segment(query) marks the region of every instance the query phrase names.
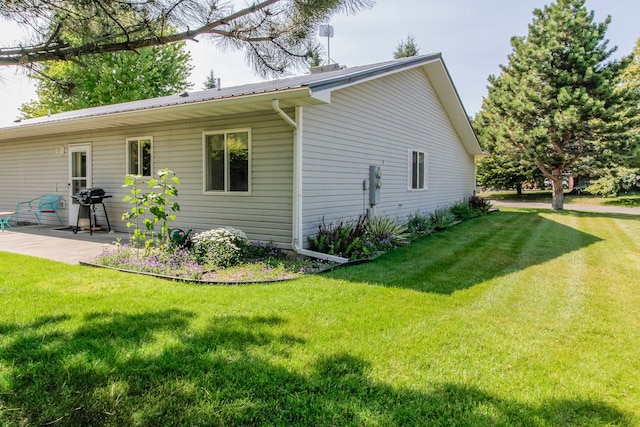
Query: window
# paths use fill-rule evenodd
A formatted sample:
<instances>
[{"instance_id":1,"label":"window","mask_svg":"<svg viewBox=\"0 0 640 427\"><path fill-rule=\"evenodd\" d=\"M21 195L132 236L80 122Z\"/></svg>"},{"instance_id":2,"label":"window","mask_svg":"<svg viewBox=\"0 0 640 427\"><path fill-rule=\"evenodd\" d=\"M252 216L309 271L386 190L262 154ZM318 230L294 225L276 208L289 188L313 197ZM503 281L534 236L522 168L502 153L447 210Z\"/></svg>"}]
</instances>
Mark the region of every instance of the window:
<instances>
[{"instance_id":1,"label":"window","mask_svg":"<svg viewBox=\"0 0 640 427\"><path fill-rule=\"evenodd\" d=\"M203 137L204 141L204 192L249 192L250 174L250 130L233 130L218 132L206 132Z\"/></svg>"},{"instance_id":2,"label":"window","mask_svg":"<svg viewBox=\"0 0 640 427\"><path fill-rule=\"evenodd\" d=\"M152 150L153 142L152 137L146 137L142 138L133 138L127 139L127 173L137 175L148 177L152 176Z\"/></svg>"},{"instance_id":3,"label":"window","mask_svg":"<svg viewBox=\"0 0 640 427\"><path fill-rule=\"evenodd\" d=\"M427 188L427 181L426 177L427 167L427 154L421 151L411 150L409 153L409 169L410 173L409 180L409 190L423 190Z\"/></svg>"}]
</instances>

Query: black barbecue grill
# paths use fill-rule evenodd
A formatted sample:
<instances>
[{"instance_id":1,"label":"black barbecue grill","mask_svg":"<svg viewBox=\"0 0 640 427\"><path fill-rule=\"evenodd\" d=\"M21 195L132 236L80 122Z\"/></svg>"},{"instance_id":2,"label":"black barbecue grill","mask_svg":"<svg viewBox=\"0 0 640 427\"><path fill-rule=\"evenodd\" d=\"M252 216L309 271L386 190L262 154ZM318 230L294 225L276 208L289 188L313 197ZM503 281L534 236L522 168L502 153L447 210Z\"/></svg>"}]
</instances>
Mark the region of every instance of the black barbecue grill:
<instances>
[{"instance_id":1,"label":"black barbecue grill","mask_svg":"<svg viewBox=\"0 0 640 427\"><path fill-rule=\"evenodd\" d=\"M89 229L91 236L94 227L97 227L96 206L98 204L102 205L109 232L111 229L107 213L102 199L113 197L110 195L106 195L105 191L101 188L94 188L92 189L87 189L81 190L71 197L77 200L80 205L88 208L89 212L88 216L89 222ZM76 226L74 230L74 235L79 229L79 222L81 211L81 209L78 209L78 214ZM92 213L93 215L93 222L92 219Z\"/></svg>"}]
</instances>

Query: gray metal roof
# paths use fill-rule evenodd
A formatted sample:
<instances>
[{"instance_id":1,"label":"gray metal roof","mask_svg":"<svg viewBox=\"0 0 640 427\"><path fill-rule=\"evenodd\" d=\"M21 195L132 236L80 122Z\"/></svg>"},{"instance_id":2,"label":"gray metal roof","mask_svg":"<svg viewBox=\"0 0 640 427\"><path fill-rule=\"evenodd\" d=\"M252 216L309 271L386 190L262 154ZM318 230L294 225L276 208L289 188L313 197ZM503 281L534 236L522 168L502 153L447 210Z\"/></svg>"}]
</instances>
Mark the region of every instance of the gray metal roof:
<instances>
[{"instance_id":1,"label":"gray metal roof","mask_svg":"<svg viewBox=\"0 0 640 427\"><path fill-rule=\"evenodd\" d=\"M417 66L441 57L439 53L422 56L406 58L368 65L346 68L314 74L309 74L219 89L212 89L162 97L109 105L59 113L47 116L24 120L8 127L18 127L106 115L120 113L161 108L261 94L283 91L293 89L308 88L313 91L333 89L384 73L391 72L413 65Z\"/></svg>"},{"instance_id":2,"label":"gray metal roof","mask_svg":"<svg viewBox=\"0 0 640 427\"><path fill-rule=\"evenodd\" d=\"M211 89L189 93L71 111L22 121L0 128L0 141L21 138L85 131L163 122L173 120L182 120L268 110L272 108L272 100L278 99L283 108L306 106L329 103L331 91L369 80L420 66L428 76L456 131L470 154L478 155L482 152L459 96L440 54L435 54L410 57L373 64L297 76L219 89Z\"/></svg>"}]
</instances>

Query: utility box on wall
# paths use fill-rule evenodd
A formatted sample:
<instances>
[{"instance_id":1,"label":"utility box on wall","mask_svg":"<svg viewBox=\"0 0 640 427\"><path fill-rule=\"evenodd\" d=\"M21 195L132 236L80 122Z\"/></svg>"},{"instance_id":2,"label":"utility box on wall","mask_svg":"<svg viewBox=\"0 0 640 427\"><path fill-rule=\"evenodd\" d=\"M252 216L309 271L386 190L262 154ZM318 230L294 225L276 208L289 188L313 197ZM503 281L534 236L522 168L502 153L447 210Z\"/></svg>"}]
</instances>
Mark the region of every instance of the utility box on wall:
<instances>
[{"instance_id":1,"label":"utility box on wall","mask_svg":"<svg viewBox=\"0 0 640 427\"><path fill-rule=\"evenodd\" d=\"M372 207L378 204L380 200L381 176L381 170L380 166L373 166L373 165L369 167L369 203Z\"/></svg>"}]
</instances>

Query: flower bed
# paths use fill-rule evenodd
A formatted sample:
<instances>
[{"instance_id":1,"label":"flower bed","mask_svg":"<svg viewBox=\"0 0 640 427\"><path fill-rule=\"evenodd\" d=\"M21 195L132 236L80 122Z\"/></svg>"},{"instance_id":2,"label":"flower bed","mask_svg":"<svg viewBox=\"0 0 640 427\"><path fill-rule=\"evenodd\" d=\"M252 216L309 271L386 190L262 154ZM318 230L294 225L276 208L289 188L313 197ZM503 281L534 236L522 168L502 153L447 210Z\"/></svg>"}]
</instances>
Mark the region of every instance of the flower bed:
<instances>
[{"instance_id":1,"label":"flower bed","mask_svg":"<svg viewBox=\"0 0 640 427\"><path fill-rule=\"evenodd\" d=\"M146 245L142 248L127 244L123 245L117 243L115 248L106 250L94 260L94 265L194 282L219 283L251 283L289 280L334 268L337 264L315 259L298 259L289 257L282 251L270 244L249 241L244 231L230 227L224 227L201 232L187 240L188 232L173 233L177 238L170 243L157 246ZM446 208L436 209L427 216L419 212L409 216L406 224L399 224L395 219L388 217L368 217L364 215L353 222L342 222L328 225L322 222L316 235L308 239L311 250L349 258L354 262L370 260L390 250L406 244L413 239L430 234L475 216L488 213L491 207L484 199L472 198Z\"/></svg>"},{"instance_id":2,"label":"flower bed","mask_svg":"<svg viewBox=\"0 0 640 427\"><path fill-rule=\"evenodd\" d=\"M95 266L112 268L128 272L146 274L186 281L212 283L249 283L291 280L309 274L314 274L334 267L333 264L320 260L291 258L273 245L260 242L249 243L242 231L231 228L208 230L193 237L193 244L188 247L177 245L163 245L158 247L138 248L133 245L116 243L115 247L106 249L91 262L83 264Z\"/></svg>"}]
</instances>

